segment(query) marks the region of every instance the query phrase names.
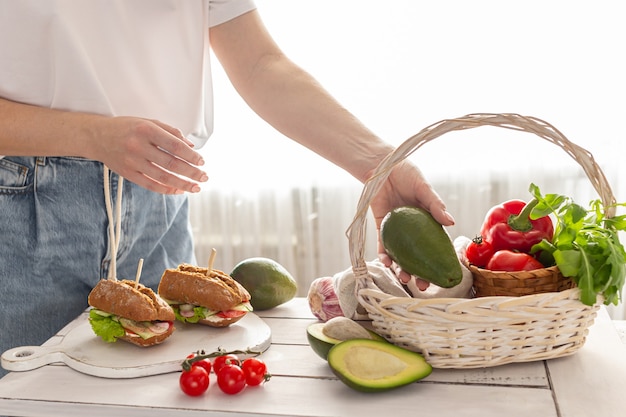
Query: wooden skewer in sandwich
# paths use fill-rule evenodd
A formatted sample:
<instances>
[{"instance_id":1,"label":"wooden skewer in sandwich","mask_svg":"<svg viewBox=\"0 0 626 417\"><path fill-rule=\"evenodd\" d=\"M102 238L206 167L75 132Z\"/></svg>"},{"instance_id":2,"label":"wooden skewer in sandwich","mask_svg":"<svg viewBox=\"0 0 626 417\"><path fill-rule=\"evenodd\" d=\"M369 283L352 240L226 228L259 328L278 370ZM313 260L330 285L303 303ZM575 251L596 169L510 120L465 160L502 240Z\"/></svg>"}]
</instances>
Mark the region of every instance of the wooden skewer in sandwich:
<instances>
[{"instance_id":1,"label":"wooden skewer in sandwich","mask_svg":"<svg viewBox=\"0 0 626 417\"><path fill-rule=\"evenodd\" d=\"M109 220L109 235L111 262L108 277L100 280L90 293L88 297L88 303L92 307L89 320L95 333L107 342L114 342L119 339L141 346L152 346L163 342L173 333L175 317L173 309L159 296L150 288L139 283L143 266L143 259L140 259L134 281L130 280L118 280L116 274L116 261L121 225L120 216L123 178L119 177L116 207L116 219L113 219L110 197L109 170L105 165L104 174L106 207Z\"/></svg>"},{"instance_id":2,"label":"wooden skewer in sandwich","mask_svg":"<svg viewBox=\"0 0 626 417\"><path fill-rule=\"evenodd\" d=\"M213 248L207 268L186 264L182 264L175 268L165 270L163 274L157 291L173 308L179 321L190 323L197 323L215 327L226 327L242 319L253 308L250 304L250 295L244 287L223 271L213 268L216 251Z\"/></svg>"}]
</instances>

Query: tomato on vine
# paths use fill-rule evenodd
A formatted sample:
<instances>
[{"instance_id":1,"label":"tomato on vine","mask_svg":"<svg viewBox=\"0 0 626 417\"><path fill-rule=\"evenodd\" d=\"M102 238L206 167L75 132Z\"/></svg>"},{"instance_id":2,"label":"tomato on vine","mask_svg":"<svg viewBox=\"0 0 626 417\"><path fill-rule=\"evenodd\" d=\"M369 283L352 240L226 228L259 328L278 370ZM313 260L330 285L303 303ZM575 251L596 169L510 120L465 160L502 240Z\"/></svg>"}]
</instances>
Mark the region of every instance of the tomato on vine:
<instances>
[{"instance_id":1,"label":"tomato on vine","mask_svg":"<svg viewBox=\"0 0 626 417\"><path fill-rule=\"evenodd\" d=\"M226 394L233 395L242 391L246 385L246 378L241 366L234 364L226 364L220 368L217 373L217 383L220 389Z\"/></svg>"},{"instance_id":2,"label":"tomato on vine","mask_svg":"<svg viewBox=\"0 0 626 417\"><path fill-rule=\"evenodd\" d=\"M246 382L247 385L254 386L260 385L260 384L269 380L271 376L267 371L267 367L265 363L259 359L255 358L249 358L242 361L241 367L244 373Z\"/></svg>"},{"instance_id":3,"label":"tomato on vine","mask_svg":"<svg viewBox=\"0 0 626 417\"><path fill-rule=\"evenodd\" d=\"M226 365L240 365L240 361L239 357L235 354L224 354L216 357L213 361L213 368L216 375L222 367Z\"/></svg>"},{"instance_id":4,"label":"tomato on vine","mask_svg":"<svg viewBox=\"0 0 626 417\"><path fill-rule=\"evenodd\" d=\"M191 366L199 366L205 369L209 375L211 372L212 366L211 362L209 358L199 358L192 362L191 361ZM187 356L187 360L193 359L195 358L200 354L196 353L193 353Z\"/></svg>"},{"instance_id":5,"label":"tomato on vine","mask_svg":"<svg viewBox=\"0 0 626 417\"><path fill-rule=\"evenodd\" d=\"M180 388L186 394L192 396L199 396L208 390L211 370L216 374L217 384L223 392L230 395L240 393L247 385L256 386L269 379L270 375L264 362L254 357L241 361L238 354L253 355L258 355L262 352L247 350L226 351L220 348L216 351L208 353L202 350L189 354L182 363L182 372L179 379Z\"/></svg>"},{"instance_id":6,"label":"tomato on vine","mask_svg":"<svg viewBox=\"0 0 626 417\"><path fill-rule=\"evenodd\" d=\"M188 370L183 370L179 379L179 384L182 391L189 396L198 396L204 393L209 388L209 374L202 366L193 366Z\"/></svg>"}]
</instances>

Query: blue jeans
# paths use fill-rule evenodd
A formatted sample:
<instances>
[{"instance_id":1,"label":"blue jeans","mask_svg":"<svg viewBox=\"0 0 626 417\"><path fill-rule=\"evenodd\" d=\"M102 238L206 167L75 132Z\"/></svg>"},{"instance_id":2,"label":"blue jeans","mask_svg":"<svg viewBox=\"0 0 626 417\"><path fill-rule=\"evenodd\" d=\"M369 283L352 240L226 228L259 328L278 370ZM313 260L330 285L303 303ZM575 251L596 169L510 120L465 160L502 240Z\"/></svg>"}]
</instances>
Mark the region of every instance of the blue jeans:
<instances>
[{"instance_id":1,"label":"blue jeans","mask_svg":"<svg viewBox=\"0 0 626 417\"><path fill-rule=\"evenodd\" d=\"M0 352L17 346L39 345L80 314L87 306L87 296L99 279L107 277L110 264L106 213L103 186L103 165L98 162L79 158L21 157L6 157L0 160L0 319L2 323L0 334ZM121 217L121 234L117 260L117 278L122 279L135 279L139 258L144 259L141 277L142 283L155 289L164 270L184 262L195 262L186 195L168 196L151 192L128 181L124 181ZM119 176L111 174L111 196L115 199Z\"/></svg>"}]
</instances>

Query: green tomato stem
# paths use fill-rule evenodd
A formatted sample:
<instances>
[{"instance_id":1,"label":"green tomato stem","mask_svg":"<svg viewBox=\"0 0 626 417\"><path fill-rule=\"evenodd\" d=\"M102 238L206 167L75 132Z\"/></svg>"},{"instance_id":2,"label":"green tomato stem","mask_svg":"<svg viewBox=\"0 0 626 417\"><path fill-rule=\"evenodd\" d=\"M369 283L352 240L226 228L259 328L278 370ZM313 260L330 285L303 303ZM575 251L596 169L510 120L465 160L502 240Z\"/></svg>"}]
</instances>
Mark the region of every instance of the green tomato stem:
<instances>
[{"instance_id":1,"label":"green tomato stem","mask_svg":"<svg viewBox=\"0 0 626 417\"><path fill-rule=\"evenodd\" d=\"M243 350L239 350L227 351L219 347L218 350L206 354L204 350L197 351L195 356L192 358L187 358L183 361L181 365L183 370L187 371L190 370L193 363L205 359L210 358L214 358L220 356L229 354L242 355L251 355L254 357L258 356L264 352L260 351L254 351L249 349Z\"/></svg>"}]
</instances>

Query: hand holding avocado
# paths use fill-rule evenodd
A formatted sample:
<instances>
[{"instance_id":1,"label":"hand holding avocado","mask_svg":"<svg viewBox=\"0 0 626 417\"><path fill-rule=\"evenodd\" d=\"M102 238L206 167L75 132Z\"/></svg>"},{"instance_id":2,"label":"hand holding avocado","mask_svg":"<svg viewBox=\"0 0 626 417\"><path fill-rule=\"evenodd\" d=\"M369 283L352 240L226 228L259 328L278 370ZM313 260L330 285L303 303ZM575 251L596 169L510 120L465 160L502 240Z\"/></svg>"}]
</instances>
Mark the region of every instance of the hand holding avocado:
<instances>
[{"instance_id":1,"label":"hand holding avocado","mask_svg":"<svg viewBox=\"0 0 626 417\"><path fill-rule=\"evenodd\" d=\"M463 277L461 265L451 240L441 224L436 221L430 213L423 209L415 207L403 206L390 211L383 219L381 225L380 240L390 258L405 271L410 274L444 288L450 288L459 284Z\"/></svg>"},{"instance_id":2,"label":"hand holding avocado","mask_svg":"<svg viewBox=\"0 0 626 417\"><path fill-rule=\"evenodd\" d=\"M437 222L443 226L452 226L455 222L453 217L446 210L445 203L428 183L418 168L409 160L405 159L396 163L381 188L371 200L370 205L376 224L377 230L380 231L382 220L389 212L398 207L405 206L419 206L427 210ZM385 249L379 237L378 242L378 258L388 268L394 266L394 262ZM393 270L403 284L413 279L409 273L403 270L401 266ZM418 285L422 291L428 287L428 282L418 279Z\"/></svg>"}]
</instances>

